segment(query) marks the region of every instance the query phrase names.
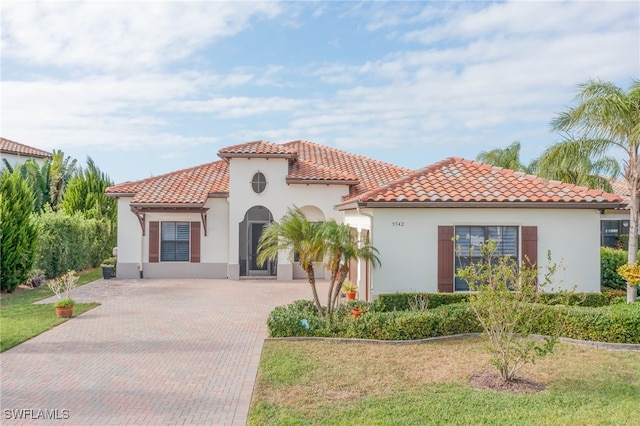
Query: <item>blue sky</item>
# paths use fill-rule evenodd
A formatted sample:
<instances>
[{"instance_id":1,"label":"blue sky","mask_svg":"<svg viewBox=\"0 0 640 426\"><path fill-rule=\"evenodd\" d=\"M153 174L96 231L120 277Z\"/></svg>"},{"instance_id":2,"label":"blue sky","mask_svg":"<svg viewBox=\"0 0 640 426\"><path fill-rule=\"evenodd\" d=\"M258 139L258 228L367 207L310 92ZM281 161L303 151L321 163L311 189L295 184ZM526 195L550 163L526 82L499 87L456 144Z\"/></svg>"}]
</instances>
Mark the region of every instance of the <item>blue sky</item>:
<instances>
[{"instance_id":1,"label":"blue sky","mask_svg":"<svg viewBox=\"0 0 640 426\"><path fill-rule=\"evenodd\" d=\"M139 179L216 160L220 147L261 139L277 143L301 138L411 168L419 168L452 155L474 159L480 151L505 147L514 141L522 142L522 160L529 161L562 137L550 131L549 121L573 100L577 84L597 77L627 89L640 75L640 2L351 2L149 2L113 1L101 2L3 1L0 7L2 30L2 137L47 150L60 149L83 163L88 155L116 182Z\"/></svg>"}]
</instances>

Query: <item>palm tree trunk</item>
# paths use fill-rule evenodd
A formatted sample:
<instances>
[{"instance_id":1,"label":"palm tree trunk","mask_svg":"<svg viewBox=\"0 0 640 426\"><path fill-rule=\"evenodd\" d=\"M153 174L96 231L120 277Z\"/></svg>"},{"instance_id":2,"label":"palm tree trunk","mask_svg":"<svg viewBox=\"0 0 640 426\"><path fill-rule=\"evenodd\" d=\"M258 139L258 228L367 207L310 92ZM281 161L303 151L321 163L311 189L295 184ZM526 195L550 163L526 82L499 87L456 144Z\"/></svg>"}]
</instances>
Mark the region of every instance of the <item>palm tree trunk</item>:
<instances>
[{"instance_id":1,"label":"palm tree trunk","mask_svg":"<svg viewBox=\"0 0 640 426\"><path fill-rule=\"evenodd\" d=\"M640 164L638 161L638 153L632 150L629 163L630 197L630 223L629 234L628 257L628 264L633 264L637 261L638 243L638 216L640 207L638 203L638 180L640 177ZM632 303L636 301L637 297L637 290L636 286L632 286L627 283L627 302Z\"/></svg>"},{"instance_id":2,"label":"palm tree trunk","mask_svg":"<svg viewBox=\"0 0 640 426\"><path fill-rule=\"evenodd\" d=\"M306 269L307 274L309 283L311 288L314 302L320 318L324 318L324 315L320 301L318 295L315 280L315 274L313 264L310 264Z\"/></svg>"}]
</instances>

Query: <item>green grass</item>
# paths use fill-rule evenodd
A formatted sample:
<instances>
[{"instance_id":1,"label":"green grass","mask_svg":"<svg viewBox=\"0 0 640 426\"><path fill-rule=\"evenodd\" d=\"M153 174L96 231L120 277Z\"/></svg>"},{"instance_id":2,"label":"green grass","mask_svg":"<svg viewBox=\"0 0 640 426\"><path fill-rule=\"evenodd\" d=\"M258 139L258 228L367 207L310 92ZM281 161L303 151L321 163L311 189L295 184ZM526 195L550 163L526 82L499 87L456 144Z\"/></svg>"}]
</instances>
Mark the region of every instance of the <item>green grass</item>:
<instances>
[{"instance_id":1,"label":"green grass","mask_svg":"<svg viewBox=\"0 0 640 426\"><path fill-rule=\"evenodd\" d=\"M577 425L618 425L635 424L640 415L640 352L617 352L560 344L555 353L522 371L523 376L546 385L545 391L529 394L515 394L486 390L476 390L469 383L470 374L491 369L483 342L477 338L419 345L399 346L367 344L339 344L328 342L303 342L269 341L265 343L249 416L248 425L349 425L356 424L379 425L514 425L566 424Z\"/></svg>"},{"instance_id":2,"label":"green grass","mask_svg":"<svg viewBox=\"0 0 640 426\"><path fill-rule=\"evenodd\" d=\"M45 284L37 288L10 294L5 294L0 301L0 352L7 350L67 320L56 317L55 310L52 304L35 305L34 302L54 295ZM102 276L102 272L99 268L79 272L79 278L78 285L83 285L96 280ZM99 303L77 303L74 307L74 316L79 315L99 305Z\"/></svg>"}]
</instances>

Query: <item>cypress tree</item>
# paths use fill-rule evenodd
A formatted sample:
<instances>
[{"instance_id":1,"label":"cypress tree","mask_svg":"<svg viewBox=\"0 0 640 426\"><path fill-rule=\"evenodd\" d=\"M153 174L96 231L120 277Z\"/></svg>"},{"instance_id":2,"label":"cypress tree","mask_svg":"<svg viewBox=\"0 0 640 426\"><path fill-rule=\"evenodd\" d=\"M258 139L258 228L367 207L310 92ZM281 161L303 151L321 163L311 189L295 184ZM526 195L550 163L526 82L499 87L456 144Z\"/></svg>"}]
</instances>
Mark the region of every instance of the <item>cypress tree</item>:
<instances>
[{"instance_id":1,"label":"cypress tree","mask_svg":"<svg viewBox=\"0 0 640 426\"><path fill-rule=\"evenodd\" d=\"M0 287L4 290L11 292L20 284L26 281L28 272L33 265L37 235L37 227L32 221L31 214L34 208L34 197L31 186L20 174L19 171L10 172L6 169L0 178Z\"/></svg>"}]
</instances>

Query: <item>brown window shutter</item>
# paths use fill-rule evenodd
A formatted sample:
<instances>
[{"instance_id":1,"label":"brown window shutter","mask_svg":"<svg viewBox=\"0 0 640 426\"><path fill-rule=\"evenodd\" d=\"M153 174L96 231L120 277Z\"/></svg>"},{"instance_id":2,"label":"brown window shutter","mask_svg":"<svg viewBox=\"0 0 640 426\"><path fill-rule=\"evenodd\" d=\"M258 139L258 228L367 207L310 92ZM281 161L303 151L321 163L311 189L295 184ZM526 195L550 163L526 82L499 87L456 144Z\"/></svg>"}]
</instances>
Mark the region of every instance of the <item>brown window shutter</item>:
<instances>
[{"instance_id":1,"label":"brown window shutter","mask_svg":"<svg viewBox=\"0 0 640 426\"><path fill-rule=\"evenodd\" d=\"M159 263L159 241L160 237L159 226L159 221L149 221L149 263Z\"/></svg>"},{"instance_id":2,"label":"brown window shutter","mask_svg":"<svg viewBox=\"0 0 640 426\"><path fill-rule=\"evenodd\" d=\"M454 226L438 226L438 292L451 293L453 292L454 277L454 244L453 240L454 234Z\"/></svg>"},{"instance_id":3,"label":"brown window shutter","mask_svg":"<svg viewBox=\"0 0 640 426\"><path fill-rule=\"evenodd\" d=\"M521 230L522 240L522 264L527 267L535 267L537 264L538 244L537 243L537 226L522 226Z\"/></svg>"},{"instance_id":4,"label":"brown window shutter","mask_svg":"<svg viewBox=\"0 0 640 426\"><path fill-rule=\"evenodd\" d=\"M190 263L200 263L201 243L200 226L200 222L191 222L190 233Z\"/></svg>"}]
</instances>

